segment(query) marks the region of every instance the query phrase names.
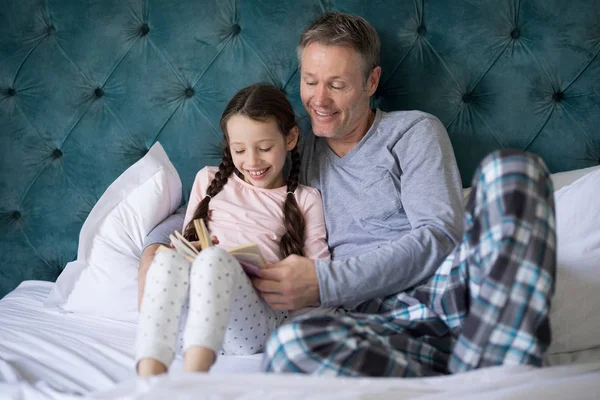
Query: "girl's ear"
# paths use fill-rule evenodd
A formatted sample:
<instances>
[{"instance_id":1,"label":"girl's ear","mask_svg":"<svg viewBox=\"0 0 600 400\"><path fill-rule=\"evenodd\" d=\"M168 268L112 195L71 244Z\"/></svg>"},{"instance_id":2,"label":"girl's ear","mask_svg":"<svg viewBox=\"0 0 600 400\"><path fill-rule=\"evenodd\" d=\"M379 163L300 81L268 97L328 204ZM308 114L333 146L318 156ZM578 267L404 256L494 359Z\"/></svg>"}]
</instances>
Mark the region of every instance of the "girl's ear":
<instances>
[{"instance_id":1,"label":"girl's ear","mask_svg":"<svg viewBox=\"0 0 600 400\"><path fill-rule=\"evenodd\" d=\"M296 145L298 141L299 130L298 126L294 126L291 130L288 136L287 137L287 151L291 151Z\"/></svg>"}]
</instances>

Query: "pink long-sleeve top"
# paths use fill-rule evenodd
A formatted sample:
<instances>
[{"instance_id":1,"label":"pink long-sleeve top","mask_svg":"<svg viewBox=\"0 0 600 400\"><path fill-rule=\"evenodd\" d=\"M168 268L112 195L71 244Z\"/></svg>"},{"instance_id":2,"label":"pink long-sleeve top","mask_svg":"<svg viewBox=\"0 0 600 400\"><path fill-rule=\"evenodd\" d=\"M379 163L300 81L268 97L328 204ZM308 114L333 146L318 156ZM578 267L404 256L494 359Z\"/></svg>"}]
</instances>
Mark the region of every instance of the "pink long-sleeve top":
<instances>
[{"instance_id":1,"label":"pink long-sleeve top","mask_svg":"<svg viewBox=\"0 0 600 400\"><path fill-rule=\"evenodd\" d=\"M253 242L258 245L266 261L272 263L280 260L279 242L285 231L283 216L283 206L287 192L287 187L268 189L256 187L240 179L237 175L233 174L218 194L212 198L209 204L208 230L219 239L219 246L226 249ZM299 185L294 194L305 221L305 239L304 248L305 256L312 259L326 260L331 258L327 244L325 224L322 201L318 190L310 187ZM203 198L218 169L217 167L205 167L197 173L191 192L184 222L184 229L192 218L196 207Z\"/></svg>"}]
</instances>

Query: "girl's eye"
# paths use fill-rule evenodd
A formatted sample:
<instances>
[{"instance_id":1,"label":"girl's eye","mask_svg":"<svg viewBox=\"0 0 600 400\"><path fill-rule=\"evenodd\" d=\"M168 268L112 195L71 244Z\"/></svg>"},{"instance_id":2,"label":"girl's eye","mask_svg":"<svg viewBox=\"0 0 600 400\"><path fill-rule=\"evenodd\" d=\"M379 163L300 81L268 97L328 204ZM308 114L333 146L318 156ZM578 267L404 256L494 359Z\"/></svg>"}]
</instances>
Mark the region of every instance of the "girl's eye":
<instances>
[{"instance_id":1,"label":"girl's eye","mask_svg":"<svg viewBox=\"0 0 600 400\"><path fill-rule=\"evenodd\" d=\"M267 152L271 150L273 148L271 147L264 149L258 149L263 152Z\"/></svg>"},{"instance_id":2,"label":"girl's eye","mask_svg":"<svg viewBox=\"0 0 600 400\"><path fill-rule=\"evenodd\" d=\"M244 153L244 150L234 150L235 155L236 154L240 154Z\"/></svg>"}]
</instances>

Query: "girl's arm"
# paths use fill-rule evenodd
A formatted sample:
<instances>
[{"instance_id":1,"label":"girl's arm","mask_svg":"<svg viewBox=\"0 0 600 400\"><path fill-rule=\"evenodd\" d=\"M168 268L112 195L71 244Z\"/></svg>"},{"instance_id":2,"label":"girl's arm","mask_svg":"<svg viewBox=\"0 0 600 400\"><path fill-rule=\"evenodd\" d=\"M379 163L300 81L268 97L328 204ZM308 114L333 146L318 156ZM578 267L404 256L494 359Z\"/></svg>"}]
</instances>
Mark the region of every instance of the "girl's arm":
<instances>
[{"instance_id":1,"label":"girl's arm","mask_svg":"<svg viewBox=\"0 0 600 400\"><path fill-rule=\"evenodd\" d=\"M175 213L167 218L154 228L146 237L138 268L138 310L140 308L145 286L146 276L149 268L152 263L157 248L161 245L169 246L170 241L169 237L175 230L179 230L183 223L185 207L180 207Z\"/></svg>"},{"instance_id":2,"label":"girl's arm","mask_svg":"<svg viewBox=\"0 0 600 400\"><path fill-rule=\"evenodd\" d=\"M254 286L262 295L265 301L273 308L277 310L296 310L306 307L314 307L319 305L320 294L314 260L329 261L330 254L326 239L326 231L322 200L317 189L306 187L299 187L296 192L296 198L305 220L305 226L304 257L292 255L261 270L261 277L252 280Z\"/></svg>"},{"instance_id":3,"label":"girl's arm","mask_svg":"<svg viewBox=\"0 0 600 400\"><path fill-rule=\"evenodd\" d=\"M192 219L196 209L198 205L206 195L206 191L212 180L215 174L210 174L207 166L198 172L196 176L191 190L183 225L182 230L184 230L187 225Z\"/></svg>"},{"instance_id":4,"label":"girl's arm","mask_svg":"<svg viewBox=\"0 0 600 400\"><path fill-rule=\"evenodd\" d=\"M168 218L156 227L147 237L138 268L138 311L141 306L144 291L147 272L151 265L156 251L160 244L169 245L170 241L168 238L175 230L182 232L187 224L192 218L195 210L200 201L204 198L207 188L210 183L209 173L208 168L204 168L197 173L193 184L184 219L181 207L175 214ZM218 243L215 238L213 241Z\"/></svg>"},{"instance_id":5,"label":"girl's arm","mask_svg":"<svg viewBox=\"0 0 600 400\"><path fill-rule=\"evenodd\" d=\"M320 194L317 189L304 187L308 194L300 206L304 216L305 222L305 235L304 252L306 257L315 260L330 260L330 252L328 247L325 221L322 200Z\"/></svg>"},{"instance_id":6,"label":"girl's arm","mask_svg":"<svg viewBox=\"0 0 600 400\"><path fill-rule=\"evenodd\" d=\"M144 293L146 278L149 268L152 263L156 251L161 244L157 243L153 243L148 246L143 250L139 264L138 271L138 311L140 310L143 297Z\"/></svg>"}]
</instances>

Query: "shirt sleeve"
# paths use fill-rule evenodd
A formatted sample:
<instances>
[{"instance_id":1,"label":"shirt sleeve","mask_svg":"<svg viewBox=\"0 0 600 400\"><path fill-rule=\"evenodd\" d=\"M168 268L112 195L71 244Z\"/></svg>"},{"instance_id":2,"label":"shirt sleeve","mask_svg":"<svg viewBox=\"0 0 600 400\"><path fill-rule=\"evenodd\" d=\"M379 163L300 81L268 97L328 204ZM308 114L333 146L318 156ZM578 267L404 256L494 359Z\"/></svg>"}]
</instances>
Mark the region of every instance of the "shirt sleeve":
<instances>
[{"instance_id":1,"label":"shirt sleeve","mask_svg":"<svg viewBox=\"0 0 600 400\"><path fill-rule=\"evenodd\" d=\"M462 234L463 210L461 200L461 181L452 146L443 125L436 118L427 118L414 125L394 146L393 152L401 168L401 200L411 226L410 232L369 252L343 260L316 262L322 306L343 306L351 310L364 301L404 291L430 278L444 259L458 243ZM368 208L374 205L364 204Z\"/></svg>"},{"instance_id":2,"label":"shirt sleeve","mask_svg":"<svg viewBox=\"0 0 600 400\"><path fill-rule=\"evenodd\" d=\"M330 260L330 254L326 238L326 230L322 200L318 190L310 188L303 205L303 213L305 221L305 235L304 252L306 257L315 260Z\"/></svg>"},{"instance_id":3,"label":"shirt sleeve","mask_svg":"<svg viewBox=\"0 0 600 400\"><path fill-rule=\"evenodd\" d=\"M205 167L198 172L195 178L190 194L190 196L182 227L179 228L184 230L187 225L192 219L195 211L198 205L206 195L206 192L210 183L209 178L209 173L208 168Z\"/></svg>"},{"instance_id":4,"label":"shirt sleeve","mask_svg":"<svg viewBox=\"0 0 600 400\"><path fill-rule=\"evenodd\" d=\"M183 223L186 206L181 206L176 211L176 212L165 219L152 230L145 239L143 249L152 244L157 244L170 245L170 240L169 235L173 234L175 230L180 231Z\"/></svg>"}]
</instances>

